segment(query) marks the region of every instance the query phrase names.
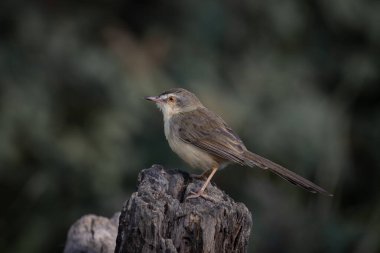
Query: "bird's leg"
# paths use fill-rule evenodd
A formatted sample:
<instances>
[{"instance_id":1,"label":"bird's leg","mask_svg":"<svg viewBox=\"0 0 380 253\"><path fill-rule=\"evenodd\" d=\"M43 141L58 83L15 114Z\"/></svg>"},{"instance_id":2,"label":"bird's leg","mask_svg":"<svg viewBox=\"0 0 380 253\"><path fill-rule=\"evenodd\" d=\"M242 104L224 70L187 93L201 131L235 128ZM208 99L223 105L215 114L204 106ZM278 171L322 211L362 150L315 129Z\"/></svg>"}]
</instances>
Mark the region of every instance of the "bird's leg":
<instances>
[{"instance_id":1,"label":"bird's leg","mask_svg":"<svg viewBox=\"0 0 380 253\"><path fill-rule=\"evenodd\" d=\"M213 168L212 168L211 172L206 181L201 188L197 193L193 193L185 198L187 199L201 197L207 198L207 196L205 196L204 192L211 180L211 179L214 175L218 169L219 168L215 167Z\"/></svg>"},{"instance_id":2,"label":"bird's leg","mask_svg":"<svg viewBox=\"0 0 380 253\"><path fill-rule=\"evenodd\" d=\"M195 174L191 174L190 177L193 178L202 180L206 180L212 171L212 169L210 169L203 172L203 173L199 175Z\"/></svg>"}]
</instances>

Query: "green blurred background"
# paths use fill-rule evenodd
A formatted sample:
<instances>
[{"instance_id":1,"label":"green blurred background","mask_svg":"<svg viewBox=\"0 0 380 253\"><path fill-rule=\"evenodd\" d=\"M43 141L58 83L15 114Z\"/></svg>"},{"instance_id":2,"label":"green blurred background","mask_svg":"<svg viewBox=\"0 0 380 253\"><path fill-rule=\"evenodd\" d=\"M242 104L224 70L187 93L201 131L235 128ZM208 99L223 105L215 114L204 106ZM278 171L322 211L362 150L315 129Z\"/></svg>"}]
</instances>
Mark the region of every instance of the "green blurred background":
<instances>
[{"instance_id":1,"label":"green blurred background","mask_svg":"<svg viewBox=\"0 0 380 253\"><path fill-rule=\"evenodd\" d=\"M184 87L196 93L207 106L222 116L241 137L251 150L278 162L315 182L335 194L334 198L312 195L262 170L232 166L218 173L213 181L237 201L244 202L253 213L253 226L249 252L380 252L380 79L380 2L351 0L289 1L259 0L199 1L100 0L88 1L19 1L3 0L0 4L0 185L2 206L0 210L0 252L62 252L69 227L78 218L87 213L109 216L121 209L122 204L136 188L136 179L139 171L156 163L172 168L189 169L170 149L164 137L161 113L151 104L141 98L147 95L155 95L171 87Z\"/></svg>"}]
</instances>

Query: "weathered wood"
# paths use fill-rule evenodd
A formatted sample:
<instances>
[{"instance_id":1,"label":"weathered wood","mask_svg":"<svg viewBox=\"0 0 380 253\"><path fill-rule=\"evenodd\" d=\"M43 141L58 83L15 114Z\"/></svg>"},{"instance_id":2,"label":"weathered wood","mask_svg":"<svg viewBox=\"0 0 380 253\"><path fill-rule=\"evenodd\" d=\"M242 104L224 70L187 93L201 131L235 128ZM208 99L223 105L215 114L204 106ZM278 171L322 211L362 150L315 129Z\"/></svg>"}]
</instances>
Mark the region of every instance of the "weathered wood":
<instances>
[{"instance_id":1,"label":"weathered wood","mask_svg":"<svg viewBox=\"0 0 380 253\"><path fill-rule=\"evenodd\" d=\"M187 173L175 170L166 170L161 166L155 165L149 169L143 170L140 174L138 180L138 189L124 205L120 217L115 253L145 252L143 253L156 252L174 253L179 252L183 253L198 252L212 253L233 252L246 252L252 221L251 215L244 204L235 202L223 192L213 185L209 185L206 191L207 195L214 200L199 198L184 200L191 191L197 191L202 185L204 181L191 178Z\"/></svg>"},{"instance_id":2,"label":"weathered wood","mask_svg":"<svg viewBox=\"0 0 380 253\"><path fill-rule=\"evenodd\" d=\"M111 219L94 215L86 215L81 218L74 223L69 230L67 239L64 251L64 253L109 253L114 252L116 241L115 241L117 234L118 219L120 213L116 213Z\"/></svg>"},{"instance_id":3,"label":"weathered wood","mask_svg":"<svg viewBox=\"0 0 380 253\"><path fill-rule=\"evenodd\" d=\"M197 191L202 185L204 181L191 178L188 173L175 170L166 170L161 166L155 165L148 169L144 170L139 174L138 183L138 189L124 205L119 219L119 212L112 219L91 215L86 215L73 224L69 231L64 253L98 253L161 252L170 253L179 252L183 253L192 252L246 252L252 222L250 212L243 204L234 202L230 197L213 185L209 185L206 192L212 200L200 198L185 200L186 196L192 191ZM120 224L117 229L118 219Z\"/></svg>"}]
</instances>

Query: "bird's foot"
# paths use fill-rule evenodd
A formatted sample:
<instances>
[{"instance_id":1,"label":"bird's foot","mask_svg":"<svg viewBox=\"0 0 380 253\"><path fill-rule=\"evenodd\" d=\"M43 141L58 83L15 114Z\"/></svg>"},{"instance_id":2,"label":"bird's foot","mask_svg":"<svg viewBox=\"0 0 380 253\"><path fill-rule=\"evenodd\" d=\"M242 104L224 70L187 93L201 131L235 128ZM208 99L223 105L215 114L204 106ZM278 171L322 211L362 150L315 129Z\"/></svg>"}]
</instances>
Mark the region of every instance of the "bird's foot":
<instances>
[{"instance_id":1,"label":"bird's foot","mask_svg":"<svg viewBox=\"0 0 380 253\"><path fill-rule=\"evenodd\" d=\"M193 192L195 191L190 191L190 193L186 198L186 200L191 199L197 198L200 197L206 199L204 200L209 200L215 202L217 201L213 198L209 196L205 193L203 192L205 191Z\"/></svg>"},{"instance_id":2,"label":"bird's foot","mask_svg":"<svg viewBox=\"0 0 380 253\"><path fill-rule=\"evenodd\" d=\"M205 171L201 174L200 175L196 174L190 174L190 177L196 179L206 181L212 171L210 170L206 170L208 171Z\"/></svg>"}]
</instances>

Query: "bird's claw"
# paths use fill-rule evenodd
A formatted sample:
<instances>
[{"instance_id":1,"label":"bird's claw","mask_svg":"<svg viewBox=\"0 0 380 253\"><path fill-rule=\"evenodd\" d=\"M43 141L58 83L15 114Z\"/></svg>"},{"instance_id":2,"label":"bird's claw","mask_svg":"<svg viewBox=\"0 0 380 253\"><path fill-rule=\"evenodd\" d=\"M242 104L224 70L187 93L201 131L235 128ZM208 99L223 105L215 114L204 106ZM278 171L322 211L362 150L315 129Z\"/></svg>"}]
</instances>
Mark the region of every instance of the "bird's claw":
<instances>
[{"instance_id":1,"label":"bird's claw","mask_svg":"<svg viewBox=\"0 0 380 253\"><path fill-rule=\"evenodd\" d=\"M189 195L186 197L186 200L189 199L201 197L203 197L202 193L197 192L197 193L193 191L190 191Z\"/></svg>"},{"instance_id":2,"label":"bird's claw","mask_svg":"<svg viewBox=\"0 0 380 253\"><path fill-rule=\"evenodd\" d=\"M216 200L211 197L207 195L203 192L198 192L190 191L189 195L186 198L186 200L200 197L204 198L206 200L214 201Z\"/></svg>"}]
</instances>

